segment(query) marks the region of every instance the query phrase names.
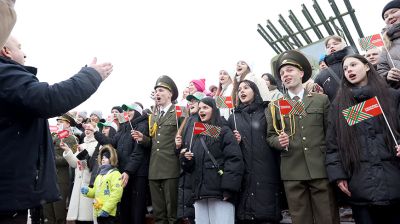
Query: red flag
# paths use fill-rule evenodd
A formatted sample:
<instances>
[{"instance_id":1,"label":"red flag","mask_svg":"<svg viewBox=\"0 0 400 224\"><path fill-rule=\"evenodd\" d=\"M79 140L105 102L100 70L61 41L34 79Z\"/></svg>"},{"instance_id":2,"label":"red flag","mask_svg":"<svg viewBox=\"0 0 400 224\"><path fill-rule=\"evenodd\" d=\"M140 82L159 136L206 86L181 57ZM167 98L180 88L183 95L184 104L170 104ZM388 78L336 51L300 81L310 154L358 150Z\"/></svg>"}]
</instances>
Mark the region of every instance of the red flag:
<instances>
[{"instance_id":1,"label":"red flag","mask_svg":"<svg viewBox=\"0 0 400 224\"><path fill-rule=\"evenodd\" d=\"M59 139L63 139L69 136L69 131L67 130L63 130L59 132L58 131L57 135Z\"/></svg>"},{"instance_id":2,"label":"red flag","mask_svg":"<svg viewBox=\"0 0 400 224\"><path fill-rule=\"evenodd\" d=\"M345 118L349 125L350 126L372 117L374 117L383 113L382 108L381 108L379 103L377 97L372 98L348 108L342 111L343 114Z\"/></svg>"},{"instance_id":3,"label":"red flag","mask_svg":"<svg viewBox=\"0 0 400 224\"><path fill-rule=\"evenodd\" d=\"M49 125L50 132L53 133L57 133L58 129L58 126L54 125Z\"/></svg>"},{"instance_id":4,"label":"red flag","mask_svg":"<svg viewBox=\"0 0 400 224\"><path fill-rule=\"evenodd\" d=\"M194 126L193 134L197 135L198 134L204 135L216 138L219 136L221 129L220 127L203 123L201 122L196 122L195 121Z\"/></svg>"},{"instance_id":5,"label":"red flag","mask_svg":"<svg viewBox=\"0 0 400 224\"><path fill-rule=\"evenodd\" d=\"M216 96L216 98L215 99L217 108L231 108L235 107L233 105L232 96Z\"/></svg>"},{"instance_id":6,"label":"red flag","mask_svg":"<svg viewBox=\"0 0 400 224\"><path fill-rule=\"evenodd\" d=\"M175 105L175 109L177 118L184 117L188 117L188 115L186 107L177 105Z\"/></svg>"},{"instance_id":7,"label":"red flag","mask_svg":"<svg viewBox=\"0 0 400 224\"><path fill-rule=\"evenodd\" d=\"M281 99L282 100L278 100L279 107L280 109L280 113L283 115L287 115L291 112L293 107L292 106L287 100Z\"/></svg>"}]
</instances>

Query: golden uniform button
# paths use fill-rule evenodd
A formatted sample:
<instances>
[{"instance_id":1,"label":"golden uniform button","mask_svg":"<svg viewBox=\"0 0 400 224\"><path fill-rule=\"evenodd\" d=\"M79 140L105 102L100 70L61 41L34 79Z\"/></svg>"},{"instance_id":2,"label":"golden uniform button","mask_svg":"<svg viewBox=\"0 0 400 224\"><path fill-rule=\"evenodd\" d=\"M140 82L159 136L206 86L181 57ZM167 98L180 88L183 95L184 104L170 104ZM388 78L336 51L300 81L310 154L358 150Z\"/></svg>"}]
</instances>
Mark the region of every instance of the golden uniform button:
<instances>
[{"instance_id":1,"label":"golden uniform button","mask_svg":"<svg viewBox=\"0 0 400 224\"><path fill-rule=\"evenodd\" d=\"M303 140L306 140L306 137L303 137Z\"/></svg>"},{"instance_id":2,"label":"golden uniform button","mask_svg":"<svg viewBox=\"0 0 400 224\"><path fill-rule=\"evenodd\" d=\"M308 148L304 148L305 151L309 149Z\"/></svg>"},{"instance_id":3,"label":"golden uniform button","mask_svg":"<svg viewBox=\"0 0 400 224\"><path fill-rule=\"evenodd\" d=\"M159 151L159 149L156 149L156 151Z\"/></svg>"}]
</instances>

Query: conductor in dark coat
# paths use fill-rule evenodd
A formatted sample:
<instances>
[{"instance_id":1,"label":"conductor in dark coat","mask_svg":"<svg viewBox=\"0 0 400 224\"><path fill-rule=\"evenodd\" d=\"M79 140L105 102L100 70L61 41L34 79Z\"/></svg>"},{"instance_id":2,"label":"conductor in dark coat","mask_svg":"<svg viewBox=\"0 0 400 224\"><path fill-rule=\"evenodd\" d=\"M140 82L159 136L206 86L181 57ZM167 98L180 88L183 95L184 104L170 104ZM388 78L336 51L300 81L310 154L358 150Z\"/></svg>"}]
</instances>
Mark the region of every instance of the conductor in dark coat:
<instances>
[{"instance_id":1,"label":"conductor in dark coat","mask_svg":"<svg viewBox=\"0 0 400 224\"><path fill-rule=\"evenodd\" d=\"M77 106L86 100L95 92L102 82L112 72L112 65L108 63L97 64L96 58L88 67L82 68L77 74L66 80L52 85L38 80L35 68L24 66L25 56L18 41L11 36L0 52L0 139L3 143L0 151L2 158L0 165L0 209L0 218L14 224L19 217L26 222L27 209L39 206L39 205L60 200L60 194L56 183L56 172L54 158L54 148L48 125L47 119L60 115Z\"/></svg>"}]
</instances>

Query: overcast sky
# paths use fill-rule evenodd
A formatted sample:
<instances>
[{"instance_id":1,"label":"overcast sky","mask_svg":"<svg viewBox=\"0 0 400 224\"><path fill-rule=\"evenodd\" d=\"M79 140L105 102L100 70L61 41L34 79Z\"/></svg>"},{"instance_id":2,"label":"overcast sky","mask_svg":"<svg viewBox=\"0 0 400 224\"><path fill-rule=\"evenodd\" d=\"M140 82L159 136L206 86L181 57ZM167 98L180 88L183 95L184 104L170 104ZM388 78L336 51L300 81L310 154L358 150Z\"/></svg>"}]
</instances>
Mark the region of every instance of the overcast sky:
<instances>
[{"instance_id":1,"label":"overcast sky","mask_svg":"<svg viewBox=\"0 0 400 224\"><path fill-rule=\"evenodd\" d=\"M180 93L191 79L206 78L206 85L217 84L219 69L225 69L233 76L237 60L246 60L257 75L270 71L270 61L276 54L257 32L257 24L265 25L268 18L279 28L278 14L282 14L287 20L289 8L295 13L301 22L305 21L300 9L303 2L319 23L312 6L312 0L281 0L277 1L255 0L204 0L200 1L182 0L151 0L147 1L129 0L34 0L18 0L16 4L18 19L13 34L22 43L22 47L28 57L26 65L38 67L38 77L40 81L55 83L66 79L75 74L83 66L91 61L95 55L99 61L111 61L114 66L114 72L91 98L82 104L76 109L91 111L97 108L108 114L112 106L135 101L143 102L147 108L152 103L149 97L157 78L161 75L169 75L175 80ZM382 8L389 0L374 1L350 0L365 36L379 33L384 25L381 15ZM326 0L318 0L327 17L334 15ZM335 0L341 10L345 8L342 0ZM354 30L350 21L349 29Z\"/></svg>"}]
</instances>

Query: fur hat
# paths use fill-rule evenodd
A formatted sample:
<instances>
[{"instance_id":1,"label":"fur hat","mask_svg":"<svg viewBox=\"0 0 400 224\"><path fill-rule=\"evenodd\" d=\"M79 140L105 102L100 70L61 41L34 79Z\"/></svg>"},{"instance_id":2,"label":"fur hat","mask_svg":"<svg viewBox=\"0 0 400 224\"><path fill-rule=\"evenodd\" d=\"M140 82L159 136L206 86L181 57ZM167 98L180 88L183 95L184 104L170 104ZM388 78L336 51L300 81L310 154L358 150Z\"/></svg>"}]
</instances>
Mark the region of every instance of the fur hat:
<instances>
[{"instance_id":1,"label":"fur hat","mask_svg":"<svg viewBox=\"0 0 400 224\"><path fill-rule=\"evenodd\" d=\"M63 120L68 122L73 127L77 125L76 121L75 120L71 114L67 112L67 113L64 114L58 117L56 120Z\"/></svg>"},{"instance_id":2,"label":"fur hat","mask_svg":"<svg viewBox=\"0 0 400 224\"><path fill-rule=\"evenodd\" d=\"M285 52L284 52L279 56L277 60L276 67L277 68L275 73L276 77L280 79L280 70L283 66L287 65L291 65L296 67L302 71L304 72L304 74L302 78L302 83L306 82L311 77L312 73L312 69L311 65L306 57L300 52L296 50L290 50Z\"/></svg>"},{"instance_id":3,"label":"fur hat","mask_svg":"<svg viewBox=\"0 0 400 224\"><path fill-rule=\"evenodd\" d=\"M94 110L90 115L90 116L95 115L100 119L98 120L102 119L102 112L99 110Z\"/></svg>"},{"instance_id":4,"label":"fur hat","mask_svg":"<svg viewBox=\"0 0 400 224\"><path fill-rule=\"evenodd\" d=\"M100 150L98 157L98 162L101 167L101 163L103 156L105 156L110 159L110 163L113 167L117 167L118 163L118 160L116 151L112 146L108 144L109 145L104 145Z\"/></svg>"},{"instance_id":5,"label":"fur hat","mask_svg":"<svg viewBox=\"0 0 400 224\"><path fill-rule=\"evenodd\" d=\"M399 8L400 10L400 0L393 0L391 1L385 5L385 6L382 11L382 19L384 19L384 13L388 10L394 8Z\"/></svg>"},{"instance_id":6,"label":"fur hat","mask_svg":"<svg viewBox=\"0 0 400 224\"><path fill-rule=\"evenodd\" d=\"M163 75L164 76L160 76L157 80L154 89L155 89L158 87L162 87L168 89L172 94L172 96L171 101L175 101L177 99L178 95L178 89L175 83L169 76Z\"/></svg>"}]
</instances>

